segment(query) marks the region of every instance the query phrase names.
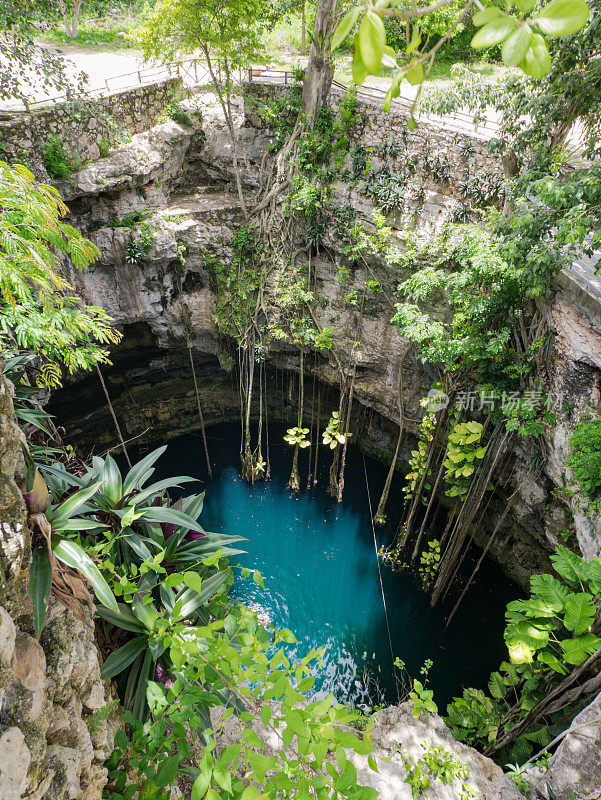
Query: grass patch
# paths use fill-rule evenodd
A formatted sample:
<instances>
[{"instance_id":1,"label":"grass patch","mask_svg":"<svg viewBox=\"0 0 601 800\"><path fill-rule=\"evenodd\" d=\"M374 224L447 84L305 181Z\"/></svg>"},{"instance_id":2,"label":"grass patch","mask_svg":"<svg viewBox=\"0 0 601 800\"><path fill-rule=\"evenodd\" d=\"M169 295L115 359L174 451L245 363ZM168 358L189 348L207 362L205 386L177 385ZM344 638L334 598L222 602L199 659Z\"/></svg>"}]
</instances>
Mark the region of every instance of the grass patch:
<instances>
[{"instance_id":1,"label":"grass patch","mask_svg":"<svg viewBox=\"0 0 601 800\"><path fill-rule=\"evenodd\" d=\"M103 15L95 17L84 13L80 15L77 37L71 38L67 36L62 19L58 15L52 22L52 28L44 33L34 32L40 39L50 42L93 47L106 50L130 48L134 46L126 37L128 32L142 22L144 17L144 3L139 3L127 4L119 4Z\"/></svg>"},{"instance_id":2,"label":"grass patch","mask_svg":"<svg viewBox=\"0 0 601 800\"><path fill-rule=\"evenodd\" d=\"M62 140L58 136L53 135L46 141L42 147L42 155L44 164L50 176L54 178L63 180L83 165L83 159L73 157Z\"/></svg>"}]
</instances>

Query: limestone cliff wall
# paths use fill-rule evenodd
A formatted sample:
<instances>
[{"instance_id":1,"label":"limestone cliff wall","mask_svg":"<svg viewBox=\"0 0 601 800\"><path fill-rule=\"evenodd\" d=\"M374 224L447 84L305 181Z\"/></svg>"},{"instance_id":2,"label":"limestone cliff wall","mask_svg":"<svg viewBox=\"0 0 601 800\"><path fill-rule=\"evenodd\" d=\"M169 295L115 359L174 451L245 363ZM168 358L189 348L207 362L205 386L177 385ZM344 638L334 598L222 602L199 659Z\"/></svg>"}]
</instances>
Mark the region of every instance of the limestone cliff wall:
<instances>
[{"instance_id":1,"label":"limestone cliff wall","mask_svg":"<svg viewBox=\"0 0 601 800\"><path fill-rule=\"evenodd\" d=\"M34 637L28 589L28 573L31 549L31 535L27 527L25 507L17 484L22 466L21 435L13 415L10 383L0 376L0 798L6 800L100 800L106 779L103 763L110 753L118 720L111 694L110 687L100 679L99 655L94 639L94 625L78 619L58 602L52 601L45 626L39 640Z\"/></svg>"},{"instance_id":2,"label":"limestone cliff wall","mask_svg":"<svg viewBox=\"0 0 601 800\"><path fill-rule=\"evenodd\" d=\"M124 332L124 341L114 352L114 369L105 372L121 424L128 436L168 437L197 426L196 401L188 360L187 335L195 358L203 407L208 421L226 418L238 410L238 399L227 367L235 350L217 331L214 262L231 262L233 233L244 221L235 194L227 132L214 98L203 94L199 116L191 129L170 122L159 125L73 176L68 193L74 221L100 248L102 258L86 272L68 274L83 299L110 308ZM352 272L346 287L337 280L342 242L329 230L319 251L311 255L317 278L315 313L322 325L332 327L337 351L349 359L354 341L359 341L355 397L371 419L359 430L364 441L384 452L393 450L398 430L398 390L401 368L404 391L406 437L401 454L406 458L414 442L421 415L419 402L437 376L417 361L396 327L390 324L398 282L407 276L407 268L388 266L375 256ZM560 488L570 479L565 464L568 437L581 412L568 416L559 411L556 425L549 428L542 455L521 444L512 453L508 477L491 501L477 535L484 542L511 500L511 513L504 519L490 552L514 578L525 584L532 572L546 568L552 547L573 533L586 556L597 554L601 538L597 527ZM388 117L377 106L360 104L363 119L351 144L367 148L373 165L384 164L411 171L413 186L422 187L419 198L409 191L403 209L390 219L395 237L409 222L423 242L460 209L469 217L472 201L464 188L471 174L500 174L501 166L480 136L424 125L409 134L401 117ZM577 409L598 400L601 344L598 304L563 277L544 310L553 337L545 356L550 389L564 393ZM56 395L53 406L74 439L107 447L115 440L109 413L94 376L84 376L74 393L71 387ZM263 157L274 136L252 107L239 115L240 156L243 182L249 194L258 188ZM126 263L125 248L136 230L102 223L135 211L146 214L143 224L152 230L153 245L136 266ZM337 205L351 208L369 226L373 207L360 181L347 176L332 188ZM344 300L349 291L361 288L369 278L380 280L385 292L366 309L360 324L356 308ZM269 369L298 371L298 357L292 348L278 344L269 352ZM324 357L311 365L316 378L335 387L336 372ZM431 166L443 152L448 169L442 176ZM448 312L441 294L431 310L442 318ZM252 86L252 92L268 95L281 88ZM192 326L186 335L181 314L187 315ZM270 407L281 405L275 393Z\"/></svg>"}]
</instances>

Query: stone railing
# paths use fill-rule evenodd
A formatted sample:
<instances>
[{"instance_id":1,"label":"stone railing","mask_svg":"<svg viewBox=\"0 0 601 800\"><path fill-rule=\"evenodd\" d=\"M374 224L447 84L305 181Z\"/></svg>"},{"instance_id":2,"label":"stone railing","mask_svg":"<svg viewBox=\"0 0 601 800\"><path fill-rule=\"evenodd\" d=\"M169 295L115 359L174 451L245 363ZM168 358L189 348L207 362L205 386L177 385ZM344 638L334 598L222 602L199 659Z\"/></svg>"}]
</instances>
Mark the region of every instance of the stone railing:
<instances>
[{"instance_id":1,"label":"stone railing","mask_svg":"<svg viewBox=\"0 0 601 800\"><path fill-rule=\"evenodd\" d=\"M41 172L43 146L53 137L58 137L71 155L85 162L97 160L101 155L103 147L112 145L119 133L138 133L148 129L156 123L158 116L181 85L181 77L171 77L158 82L139 86L92 99L86 97L72 102L57 103L27 113L21 112L6 113L0 123L0 158L19 162L31 167L37 173Z\"/></svg>"}]
</instances>

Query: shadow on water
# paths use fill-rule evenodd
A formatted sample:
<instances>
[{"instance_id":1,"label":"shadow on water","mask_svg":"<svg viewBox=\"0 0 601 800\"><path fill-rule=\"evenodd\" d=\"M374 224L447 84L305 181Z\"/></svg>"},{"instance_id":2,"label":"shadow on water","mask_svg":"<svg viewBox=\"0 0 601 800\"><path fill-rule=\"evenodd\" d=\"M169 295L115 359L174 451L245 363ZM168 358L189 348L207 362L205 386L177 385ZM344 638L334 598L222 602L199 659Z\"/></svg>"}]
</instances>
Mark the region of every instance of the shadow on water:
<instances>
[{"instance_id":1,"label":"shadow on water","mask_svg":"<svg viewBox=\"0 0 601 800\"><path fill-rule=\"evenodd\" d=\"M208 483L200 435L190 434L170 441L166 454L158 461L156 477L186 474L199 478L208 491L201 519L205 529L246 536L246 554L239 556L239 565L259 570L265 578L265 591L250 579L236 578L232 593L277 626L291 628L299 643L290 647L289 657L305 655L312 647L325 646L325 656L314 688L321 694L332 690L339 701L360 704L398 701L392 656L402 658L410 675L416 678L425 659L433 660L429 681L440 709L466 686L485 688L490 674L507 655L502 637L505 605L519 593L493 562L486 560L452 624L445 630L445 620L457 596L441 607L432 609L415 576L408 570L395 573L382 563L381 570L391 641L384 611L366 487L366 470L373 510L376 506L388 471L384 465L361 454L357 447L348 447L344 500L339 506L326 493L331 453L320 447L319 483L297 496L285 488L292 462L292 449L282 441L283 425L270 425L272 481L250 487L239 475L239 426L232 422L211 426L207 431L214 478ZM398 520L402 507L402 479L392 483L388 518ZM393 527L376 529L377 549L389 543ZM307 483L308 453L302 450L300 462L302 486ZM470 562L459 579L464 581L471 571Z\"/></svg>"}]
</instances>

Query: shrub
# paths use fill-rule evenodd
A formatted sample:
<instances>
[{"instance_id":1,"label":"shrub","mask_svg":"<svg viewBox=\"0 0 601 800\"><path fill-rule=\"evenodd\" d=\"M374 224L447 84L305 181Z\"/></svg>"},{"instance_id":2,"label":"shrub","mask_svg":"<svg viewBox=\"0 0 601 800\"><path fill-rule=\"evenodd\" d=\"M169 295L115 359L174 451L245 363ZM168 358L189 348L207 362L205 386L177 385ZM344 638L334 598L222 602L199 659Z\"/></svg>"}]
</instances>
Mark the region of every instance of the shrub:
<instances>
[{"instance_id":1,"label":"shrub","mask_svg":"<svg viewBox=\"0 0 601 800\"><path fill-rule=\"evenodd\" d=\"M601 487L601 420L594 420L586 419L578 424L569 444L570 450L567 462L573 471L575 478L582 490L589 498L593 498Z\"/></svg>"},{"instance_id":2,"label":"shrub","mask_svg":"<svg viewBox=\"0 0 601 800\"><path fill-rule=\"evenodd\" d=\"M171 119L177 123L184 126L191 127L193 124L193 120L188 112L176 99L172 99L165 107L158 121L166 121L167 119Z\"/></svg>"},{"instance_id":3,"label":"shrub","mask_svg":"<svg viewBox=\"0 0 601 800\"><path fill-rule=\"evenodd\" d=\"M82 165L82 160L73 156L68 151L63 141L57 136L53 134L45 143L42 148L43 162L50 176L59 179L65 179Z\"/></svg>"}]
</instances>

